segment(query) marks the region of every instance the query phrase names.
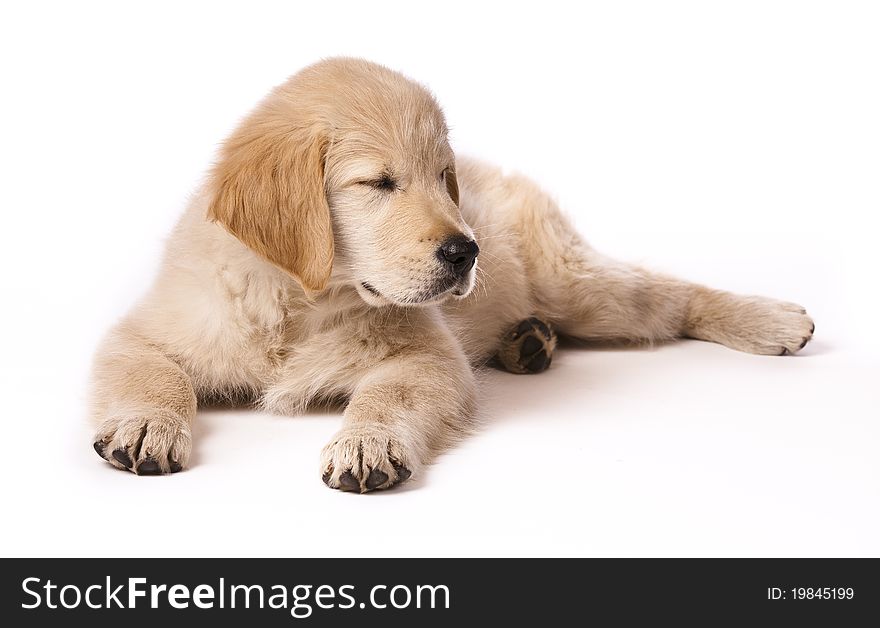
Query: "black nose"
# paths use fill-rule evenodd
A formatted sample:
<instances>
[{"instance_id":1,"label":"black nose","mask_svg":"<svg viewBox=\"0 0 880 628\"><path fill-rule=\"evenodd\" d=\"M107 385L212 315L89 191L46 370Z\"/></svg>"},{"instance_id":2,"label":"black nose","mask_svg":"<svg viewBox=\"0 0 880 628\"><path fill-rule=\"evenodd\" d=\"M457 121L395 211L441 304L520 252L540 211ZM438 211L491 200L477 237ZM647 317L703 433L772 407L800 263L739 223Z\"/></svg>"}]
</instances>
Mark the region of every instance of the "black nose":
<instances>
[{"instance_id":1,"label":"black nose","mask_svg":"<svg viewBox=\"0 0 880 628\"><path fill-rule=\"evenodd\" d=\"M437 256L443 262L449 265L450 269L456 276L461 277L465 275L473 266L476 258L479 252L479 248L476 242L464 236L459 235L448 238L437 250Z\"/></svg>"}]
</instances>

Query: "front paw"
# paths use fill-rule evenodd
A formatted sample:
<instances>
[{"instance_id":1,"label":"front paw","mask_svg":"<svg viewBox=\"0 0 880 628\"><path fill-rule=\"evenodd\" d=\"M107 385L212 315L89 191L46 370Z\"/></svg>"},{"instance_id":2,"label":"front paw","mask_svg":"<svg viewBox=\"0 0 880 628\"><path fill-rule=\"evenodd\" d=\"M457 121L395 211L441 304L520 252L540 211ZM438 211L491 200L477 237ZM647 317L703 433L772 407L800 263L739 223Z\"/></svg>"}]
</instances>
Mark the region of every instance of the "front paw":
<instances>
[{"instance_id":1,"label":"front paw","mask_svg":"<svg viewBox=\"0 0 880 628\"><path fill-rule=\"evenodd\" d=\"M155 475L178 472L187 466L192 448L192 442L189 424L177 415L167 411L156 410L151 411L113 416L101 423L93 445L98 454L117 468L129 470L139 475Z\"/></svg>"},{"instance_id":2,"label":"front paw","mask_svg":"<svg viewBox=\"0 0 880 628\"><path fill-rule=\"evenodd\" d=\"M323 480L329 487L342 490L364 493L369 491L389 488L410 478L415 460L390 428L378 424L344 428L336 436L322 451L321 467Z\"/></svg>"}]
</instances>

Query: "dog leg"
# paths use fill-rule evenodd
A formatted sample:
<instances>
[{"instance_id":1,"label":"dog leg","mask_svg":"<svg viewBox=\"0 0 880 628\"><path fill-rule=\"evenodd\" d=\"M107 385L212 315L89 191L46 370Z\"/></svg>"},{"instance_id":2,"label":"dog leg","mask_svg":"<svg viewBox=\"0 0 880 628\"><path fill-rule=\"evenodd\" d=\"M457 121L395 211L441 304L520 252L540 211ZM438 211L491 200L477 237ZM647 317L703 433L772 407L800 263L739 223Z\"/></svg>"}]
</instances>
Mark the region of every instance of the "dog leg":
<instances>
[{"instance_id":1,"label":"dog leg","mask_svg":"<svg viewBox=\"0 0 880 628\"><path fill-rule=\"evenodd\" d=\"M196 397L189 376L158 349L121 327L111 332L96 356L93 377L92 415L98 425L94 443L97 453L115 467L129 470L139 475L155 475L180 471L188 465L191 449L191 423L196 411Z\"/></svg>"},{"instance_id":2,"label":"dog leg","mask_svg":"<svg viewBox=\"0 0 880 628\"><path fill-rule=\"evenodd\" d=\"M584 247L567 253L565 267L558 267L543 292L544 304L538 311L547 311L547 317L564 334L587 340L665 341L680 337L686 337L716 342L737 350L758 354L773 355L793 354L803 348L812 337L815 325L802 306L763 297L745 296L708 288L646 271L640 268L612 261Z\"/></svg>"},{"instance_id":3,"label":"dog leg","mask_svg":"<svg viewBox=\"0 0 880 628\"><path fill-rule=\"evenodd\" d=\"M518 252L528 279L531 308L542 321L552 324L560 334L586 340L650 342L688 337L716 342L738 350L760 354L780 355L798 352L811 339L815 324L799 305L762 297L744 296L707 288L615 261L596 252L582 240L551 198L533 183L522 177L513 177L507 183L506 205L516 208L512 232L521 234Z\"/></svg>"},{"instance_id":4,"label":"dog leg","mask_svg":"<svg viewBox=\"0 0 880 628\"><path fill-rule=\"evenodd\" d=\"M450 364L449 356L426 353L384 361L369 371L360 381L344 414L344 426L322 451L321 468L323 480L331 488L362 493L378 489L387 489L410 478L437 453L449 445L466 431L473 413L474 399L473 375L462 354Z\"/></svg>"}]
</instances>

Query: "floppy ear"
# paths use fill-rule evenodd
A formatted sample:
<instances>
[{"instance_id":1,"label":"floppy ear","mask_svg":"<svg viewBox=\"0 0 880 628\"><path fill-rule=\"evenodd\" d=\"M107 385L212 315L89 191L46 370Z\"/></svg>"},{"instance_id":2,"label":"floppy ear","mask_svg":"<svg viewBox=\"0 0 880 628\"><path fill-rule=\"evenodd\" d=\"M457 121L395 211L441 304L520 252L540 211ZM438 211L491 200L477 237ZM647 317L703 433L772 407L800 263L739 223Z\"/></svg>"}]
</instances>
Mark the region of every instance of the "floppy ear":
<instances>
[{"instance_id":1,"label":"floppy ear","mask_svg":"<svg viewBox=\"0 0 880 628\"><path fill-rule=\"evenodd\" d=\"M456 173L454 167L450 167L446 172L446 178L445 176L447 191L450 197L456 205L459 205L459 190Z\"/></svg>"},{"instance_id":2,"label":"floppy ear","mask_svg":"<svg viewBox=\"0 0 880 628\"><path fill-rule=\"evenodd\" d=\"M208 218L219 223L250 248L297 279L307 293L325 289L331 272L334 252L331 219L324 188L324 161L327 144L326 135L314 128L284 129L273 132L260 125L241 128L225 145L219 162L214 169L212 179L214 194L208 212Z\"/></svg>"}]
</instances>

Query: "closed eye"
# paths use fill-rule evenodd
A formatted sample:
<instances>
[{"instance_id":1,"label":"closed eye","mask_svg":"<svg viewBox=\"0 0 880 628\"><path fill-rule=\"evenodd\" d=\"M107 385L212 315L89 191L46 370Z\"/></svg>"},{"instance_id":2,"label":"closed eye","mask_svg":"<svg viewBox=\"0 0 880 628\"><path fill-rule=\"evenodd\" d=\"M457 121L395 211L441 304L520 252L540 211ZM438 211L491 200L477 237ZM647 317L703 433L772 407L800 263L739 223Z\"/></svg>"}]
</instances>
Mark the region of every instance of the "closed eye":
<instances>
[{"instance_id":1,"label":"closed eye","mask_svg":"<svg viewBox=\"0 0 880 628\"><path fill-rule=\"evenodd\" d=\"M386 174L376 179L359 182L363 185L369 186L382 191L390 192L396 190L398 186L396 181L391 176Z\"/></svg>"}]
</instances>

